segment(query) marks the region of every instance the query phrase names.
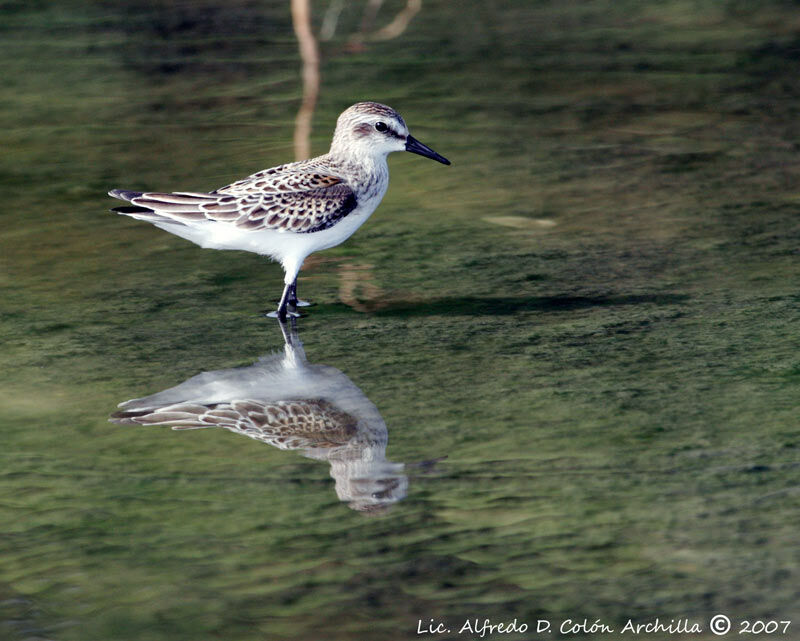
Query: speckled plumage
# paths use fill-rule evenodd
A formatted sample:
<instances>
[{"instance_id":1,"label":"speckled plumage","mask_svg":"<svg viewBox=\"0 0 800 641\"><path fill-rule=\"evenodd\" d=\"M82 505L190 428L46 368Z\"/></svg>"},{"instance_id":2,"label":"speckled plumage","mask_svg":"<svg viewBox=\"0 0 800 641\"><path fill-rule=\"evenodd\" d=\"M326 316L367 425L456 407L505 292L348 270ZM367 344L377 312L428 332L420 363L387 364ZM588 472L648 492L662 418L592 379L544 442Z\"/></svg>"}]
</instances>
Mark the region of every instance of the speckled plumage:
<instances>
[{"instance_id":1,"label":"speckled plumage","mask_svg":"<svg viewBox=\"0 0 800 641\"><path fill-rule=\"evenodd\" d=\"M304 260L311 253L340 244L356 231L376 209L387 189L389 178L386 156L393 151L407 150L449 164L446 159L411 137L402 117L390 107L372 102L356 103L340 115L329 153L319 157L262 170L243 179L206 193L188 192L140 192L115 189L108 194L132 204L113 209L119 213L150 222L158 227L208 248L245 250L268 256L282 263L285 271L285 287L277 315L285 319L289 305L296 306L296 278Z\"/></svg>"},{"instance_id":2,"label":"speckled plumage","mask_svg":"<svg viewBox=\"0 0 800 641\"><path fill-rule=\"evenodd\" d=\"M249 399L207 404L193 402L172 404L141 411L120 412L114 419L123 424L169 425L178 430L221 427L282 449L331 448L344 446L356 435L358 419L351 415L338 409L326 399L306 399L265 401Z\"/></svg>"}]
</instances>

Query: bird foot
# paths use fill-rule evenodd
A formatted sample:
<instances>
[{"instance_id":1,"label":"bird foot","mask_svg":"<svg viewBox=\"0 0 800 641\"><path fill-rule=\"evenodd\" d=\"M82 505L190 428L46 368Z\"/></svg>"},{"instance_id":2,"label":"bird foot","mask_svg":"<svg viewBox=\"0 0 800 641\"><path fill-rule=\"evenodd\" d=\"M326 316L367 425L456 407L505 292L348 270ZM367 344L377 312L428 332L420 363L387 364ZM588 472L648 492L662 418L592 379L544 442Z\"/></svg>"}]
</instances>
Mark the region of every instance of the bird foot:
<instances>
[{"instance_id":1,"label":"bird foot","mask_svg":"<svg viewBox=\"0 0 800 641\"><path fill-rule=\"evenodd\" d=\"M286 318L300 318L301 314L295 311L287 310L286 313ZM281 316L278 310L276 310L265 314L268 317L281 319Z\"/></svg>"},{"instance_id":2,"label":"bird foot","mask_svg":"<svg viewBox=\"0 0 800 641\"><path fill-rule=\"evenodd\" d=\"M307 301L297 299L297 300L290 302L290 306L293 305L296 307L308 307L313 305L315 304Z\"/></svg>"}]
</instances>

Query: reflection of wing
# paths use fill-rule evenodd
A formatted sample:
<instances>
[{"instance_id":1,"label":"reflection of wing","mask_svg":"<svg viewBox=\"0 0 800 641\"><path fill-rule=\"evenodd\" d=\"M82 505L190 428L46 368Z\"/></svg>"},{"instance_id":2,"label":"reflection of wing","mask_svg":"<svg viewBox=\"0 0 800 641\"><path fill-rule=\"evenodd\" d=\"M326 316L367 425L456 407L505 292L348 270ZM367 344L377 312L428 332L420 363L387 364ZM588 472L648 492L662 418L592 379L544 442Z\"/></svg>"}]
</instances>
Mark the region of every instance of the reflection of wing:
<instances>
[{"instance_id":1,"label":"reflection of wing","mask_svg":"<svg viewBox=\"0 0 800 641\"><path fill-rule=\"evenodd\" d=\"M300 233L321 231L331 226L356 208L357 202L353 191L338 177L313 171L314 167L309 167L309 174L283 170L286 165L261 172L210 193L177 192L173 193L149 192L142 193L119 190L112 191L110 195L132 202L136 207L120 207L118 211L146 220L192 224L206 220L231 224L238 228L256 231L267 229Z\"/></svg>"},{"instance_id":2,"label":"reflection of wing","mask_svg":"<svg viewBox=\"0 0 800 641\"><path fill-rule=\"evenodd\" d=\"M251 400L242 400L206 405L198 403L179 403L156 408L122 410L112 415L112 421L122 424L172 425L175 430L221 427L268 443L282 449L315 448L332 448L344 445L357 433L357 418L340 410L324 399L303 399L301 400L262 402Z\"/></svg>"}]
</instances>

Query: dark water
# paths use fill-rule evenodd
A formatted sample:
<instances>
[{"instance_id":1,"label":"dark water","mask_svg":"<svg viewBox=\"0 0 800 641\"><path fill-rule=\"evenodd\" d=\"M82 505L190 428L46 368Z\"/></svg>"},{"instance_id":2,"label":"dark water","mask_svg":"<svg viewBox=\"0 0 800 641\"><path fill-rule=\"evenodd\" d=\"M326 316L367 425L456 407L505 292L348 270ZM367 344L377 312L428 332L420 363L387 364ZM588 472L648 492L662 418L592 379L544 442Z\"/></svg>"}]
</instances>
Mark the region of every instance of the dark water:
<instances>
[{"instance_id":1,"label":"dark water","mask_svg":"<svg viewBox=\"0 0 800 641\"><path fill-rule=\"evenodd\" d=\"M793 5L783 2L426 3L403 33L390 41L356 40L364 5L346 3L333 38L322 43L322 80L311 142L314 153L325 152L337 113L357 100L374 99L397 107L415 135L454 162L448 168L409 154L393 155L390 191L375 216L346 244L308 259L299 292L316 303L299 322L294 346L305 346L304 374L290 379L273 375L288 353L279 324L261 315L281 292L282 270L251 254L206 251L139 222L110 214L109 188L204 190L292 158L292 132L300 98L299 61L288 3L7 2L1 5L0 183L3 195L0 424L0 639L470 639L465 621L517 622L517 631L494 638L615 638L627 623L686 621L702 630L625 634L628 639L712 639L710 617L725 613L738 633L744 621L792 621L769 636L795 639L798 625L800 461L798 455L800 170L798 132L800 26ZM212 405L223 428L237 410L247 439L221 428L174 432L165 426L109 423L118 403L170 389L205 371L212 395L167 400ZM263 426L314 418L302 442L287 442ZM560 633L566 620L604 623L616 631ZM372 29L387 25L406 4L386 1ZM314 3L316 29L330 5ZM535 634L538 619L552 623L552 632ZM450 633L417 634L441 623Z\"/></svg>"}]
</instances>

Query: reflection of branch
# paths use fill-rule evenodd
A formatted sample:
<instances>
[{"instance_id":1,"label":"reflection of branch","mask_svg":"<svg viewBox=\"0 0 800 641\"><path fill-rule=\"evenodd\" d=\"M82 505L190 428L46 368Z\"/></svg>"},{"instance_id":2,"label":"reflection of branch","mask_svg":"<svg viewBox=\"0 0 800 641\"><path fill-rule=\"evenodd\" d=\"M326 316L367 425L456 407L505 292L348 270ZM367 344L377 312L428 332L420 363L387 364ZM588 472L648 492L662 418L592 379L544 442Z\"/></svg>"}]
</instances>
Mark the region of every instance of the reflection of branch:
<instances>
[{"instance_id":1,"label":"reflection of branch","mask_svg":"<svg viewBox=\"0 0 800 641\"><path fill-rule=\"evenodd\" d=\"M316 42L311 27L311 12L309 0L291 0L291 9L294 29L298 39L300 54L302 61L303 96L300 108L297 114L295 126L294 141L295 156L297 160L311 157L310 139L311 124L316 103L319 92L320 79L319 66L319 55Z\"/></svg>"},{"instance_id":2,"label":"reflection of branch","mask_svg":"<svg viewBox=\"0 0 800 641\"><path fill-rule=\"evenodd\" d=\"M394 38L402 34L408 26L413 17L420 11L422 4L422 0L407 0L407 4L405 8L399 12L392 22L376 32L369 37L370 40L386 40Z\"/></svg>"},{"instance_id":3,"label":"reflection of branch","mask_svg":"<svg viewBox=\"0 0 800 641\"><path fill-rule=\"evenodd\" d=\"M320 31L320 40L325 41L332 39L335 34L338 23L338 20L344 5L344 0L331 0L329 7L325 13Z\"/></svg>"},{"instance_id":4,"label":"reflection of branch","mask_svg":"<svg viewBox=\"0 0 800 641\"><path fill-rule=\"evenodd\" d=\"M369 34L384 0L368 0L363 13L359 31L349 38L350 45L359 47L365 39L376 41L393 39L404 32L415 15L421 10L423 0L408 0L406 5L389 24L373 33ZM334 37L338 24L339 17L343 9L344 0L332 0L325 14L320 32L320 40L327 41Z\"/></svg>"},{"instance_id":5,"label":"reflection of branch","mask_svg":"<svg viewBox=\"0 0 800 641\"><path fill-rule=\"evenodd\" d=\"M383 4L383 0L368 0L362 16L362 19L360 27L360 36L364 36L371 30L377 16L377 14Z\"/></svg>"},{"instance_id":6,"label":"reflection of branch","mask_svg":"<svg viewBox=\"0 0 800 641\"><path fill-rule=\"evenodd\" d=\"M340 299L347 305L360 312L370 312L375 311L383 306L384 292L372 281L372 274L373 264L356 264L348 262L341 265L340 270ZM363 301L359 299L357 292L359 288L364 297Z\"/></svg>"}]
</instances>

